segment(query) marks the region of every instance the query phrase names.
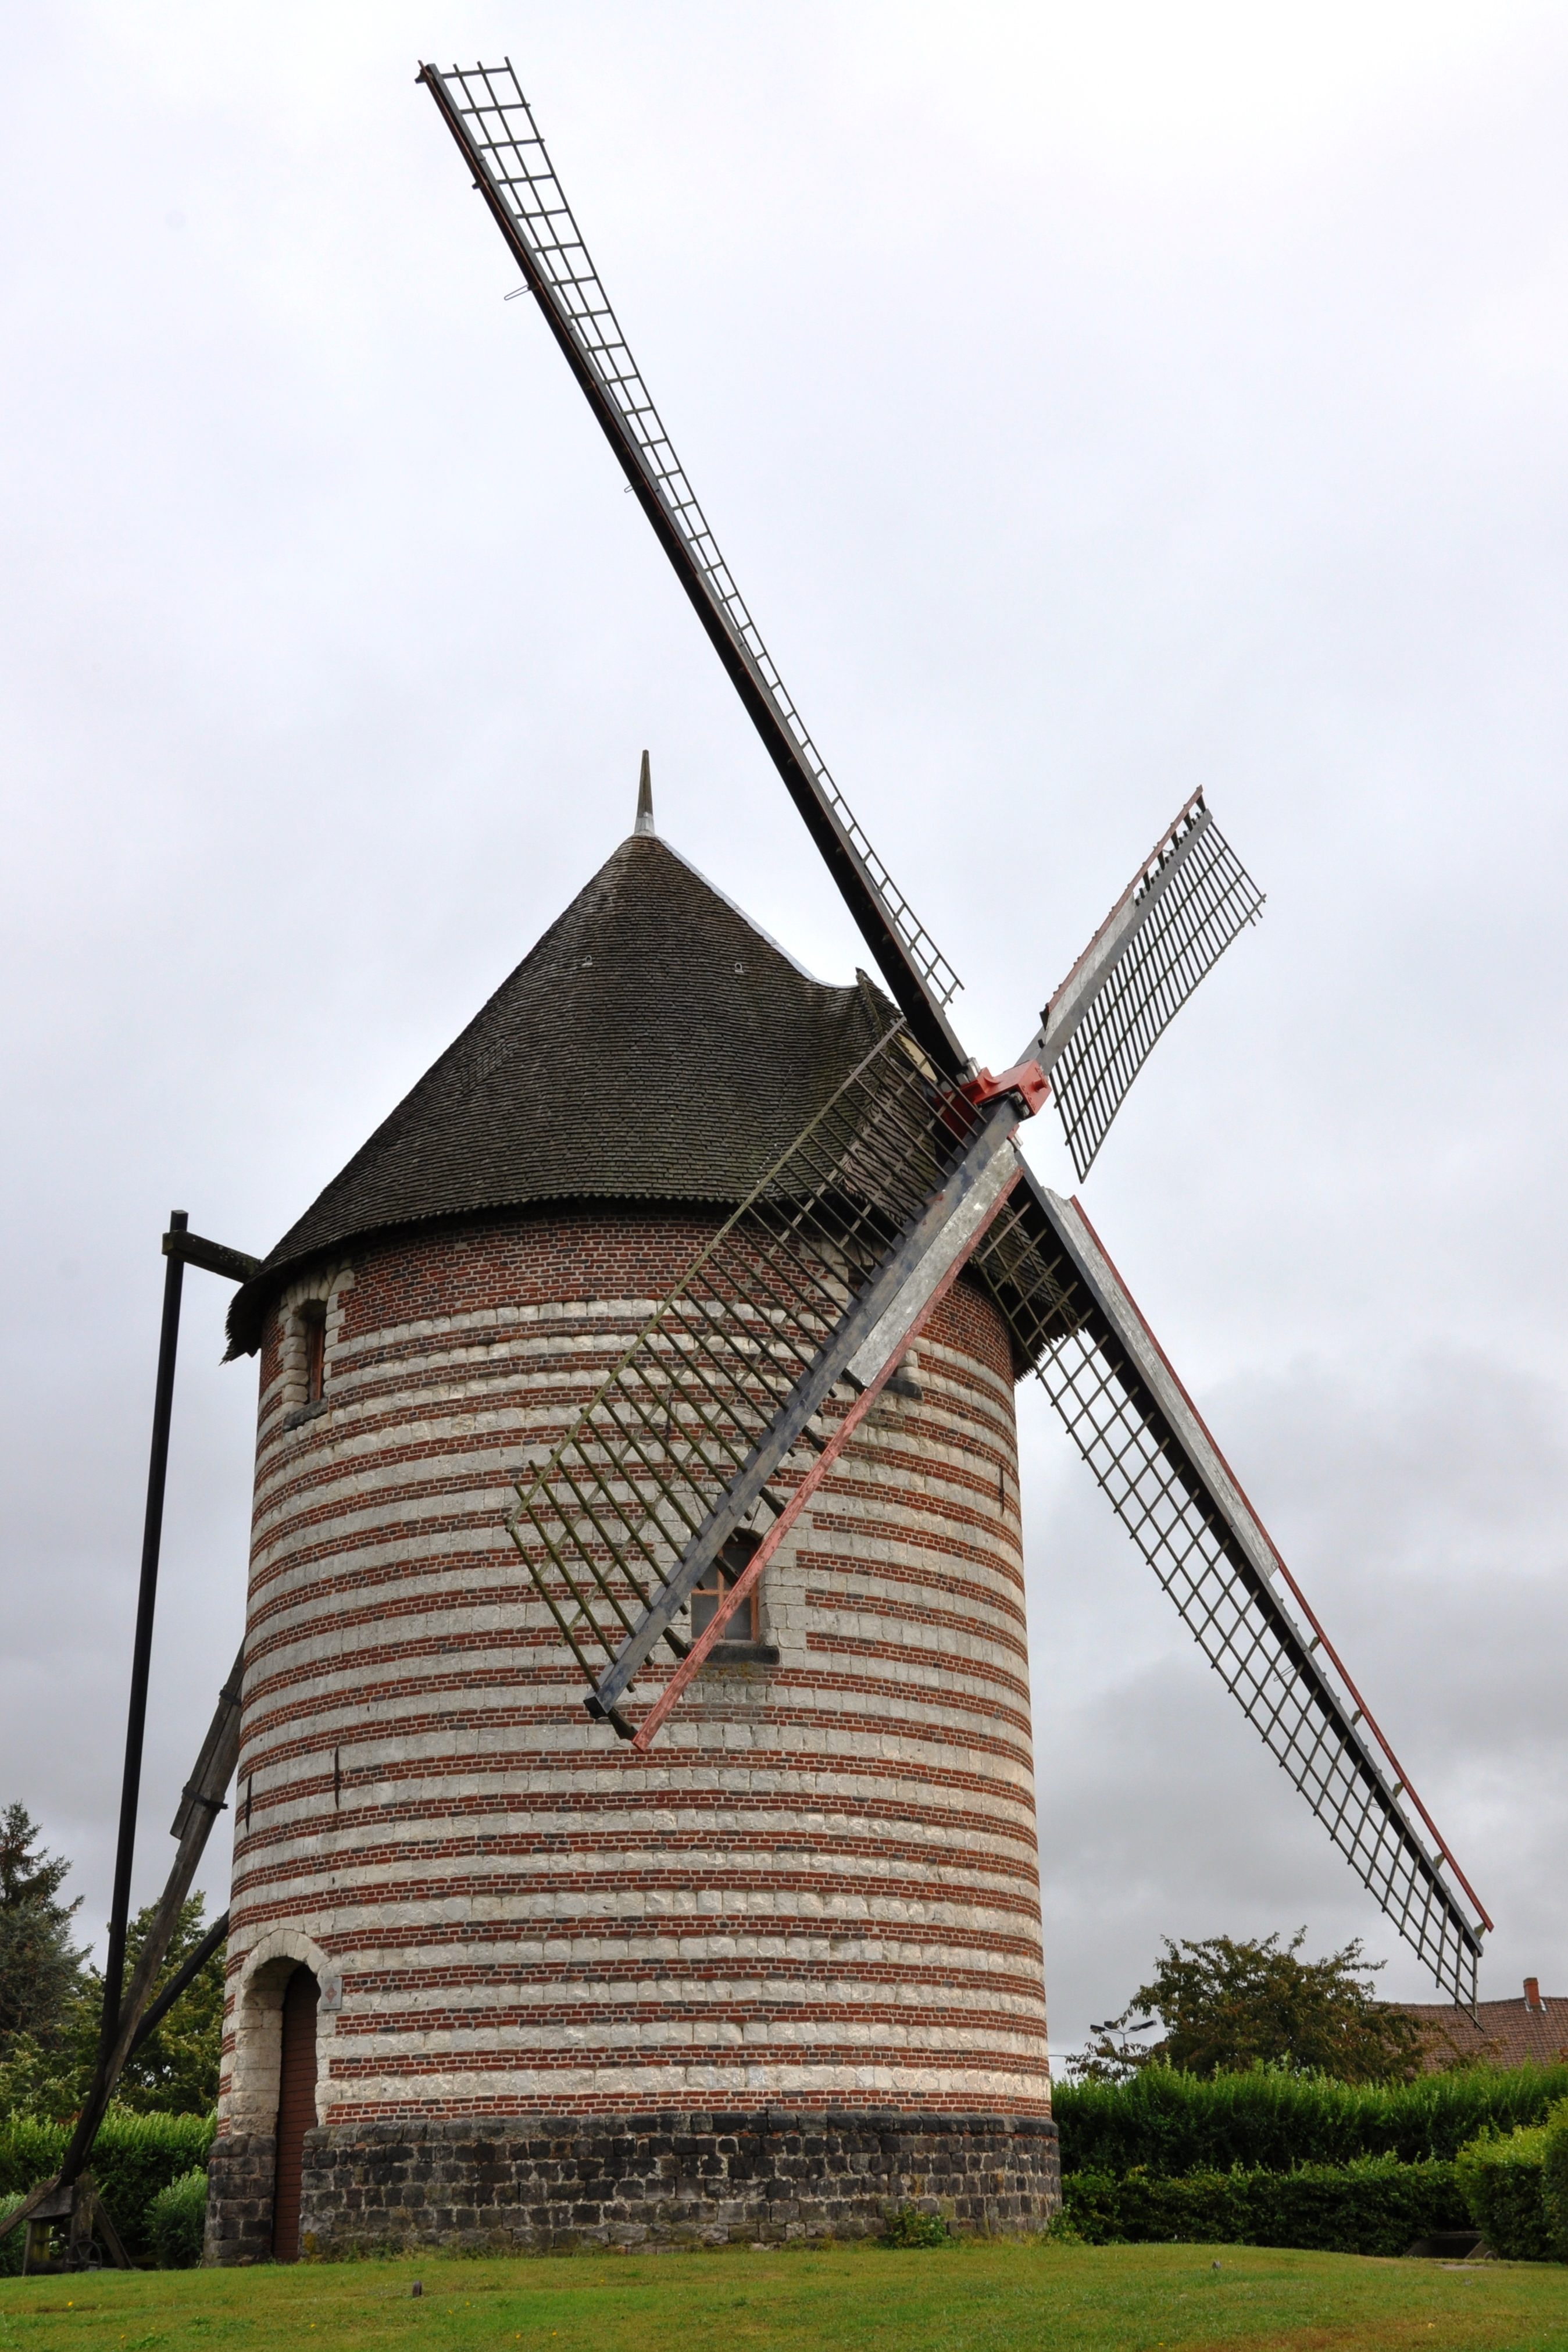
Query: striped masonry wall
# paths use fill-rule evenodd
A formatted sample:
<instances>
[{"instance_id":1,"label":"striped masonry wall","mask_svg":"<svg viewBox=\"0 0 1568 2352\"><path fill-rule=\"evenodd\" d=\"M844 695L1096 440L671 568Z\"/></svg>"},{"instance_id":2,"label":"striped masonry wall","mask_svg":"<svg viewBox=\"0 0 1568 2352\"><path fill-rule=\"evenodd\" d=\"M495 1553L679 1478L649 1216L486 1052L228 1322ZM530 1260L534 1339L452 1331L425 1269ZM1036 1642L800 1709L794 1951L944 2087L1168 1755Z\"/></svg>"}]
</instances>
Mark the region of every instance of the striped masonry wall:
<instances>
[{"instance_id":1,"label":"striped masonry wall","mask_svg":"<svg viewBox=\"0 0 1568 2352\"><path fill-rule=\"evenodd\" d=\"M1049 2096L1011 1368L999 1317L961 1281L917 1349L918 1398L885 1397L851 1443L763 1579L760 1633L779 1662L706 1667L643 1760L582 1713L582 1683L503 1528L524 1452L559 1434L711 1229L695 1217L586 1206L424 1229L364 1243L282 1294L264 1344L220 2135L257 2136L274 2126L281 1986L302 1959L321 1980L318 2116L336 2141L395 2121L730 2109L1047 2116ZM326 1390L306 1405L306 1322L326 1304Z\"/></svg>"}]
</instances>

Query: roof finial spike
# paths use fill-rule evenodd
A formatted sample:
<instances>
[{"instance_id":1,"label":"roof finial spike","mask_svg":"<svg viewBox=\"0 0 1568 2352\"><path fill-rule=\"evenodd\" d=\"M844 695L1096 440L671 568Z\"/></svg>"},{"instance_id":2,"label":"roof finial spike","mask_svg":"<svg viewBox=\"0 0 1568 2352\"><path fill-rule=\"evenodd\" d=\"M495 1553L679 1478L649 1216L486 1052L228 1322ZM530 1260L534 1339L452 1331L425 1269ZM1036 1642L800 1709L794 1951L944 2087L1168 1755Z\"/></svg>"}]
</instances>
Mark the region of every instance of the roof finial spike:
<instances>
[{"instance_id":1,"label":"roof finial spike","mask_svg":"<svg viewBox=\"0 0 1568 2352\"><path fill-rule=\"evenodd\" d=\"M656 830L653 817L649 752L645 748L642 753L637 806L634 832L636 835L653 835Z\"/></svg>"}]
</instances>

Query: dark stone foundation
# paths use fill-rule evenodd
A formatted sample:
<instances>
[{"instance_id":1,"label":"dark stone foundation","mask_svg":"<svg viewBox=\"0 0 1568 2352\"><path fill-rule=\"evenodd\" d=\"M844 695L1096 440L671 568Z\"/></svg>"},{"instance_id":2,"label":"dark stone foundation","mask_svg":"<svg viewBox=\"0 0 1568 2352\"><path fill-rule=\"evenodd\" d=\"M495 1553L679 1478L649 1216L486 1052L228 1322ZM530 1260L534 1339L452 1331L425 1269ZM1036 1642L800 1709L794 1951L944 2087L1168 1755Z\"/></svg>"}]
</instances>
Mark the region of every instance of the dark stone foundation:
<instances>
[{"instance_id":1,"label":"dark stone foundation","mask_svg":"<svg viewBox=\"0 0 1568 2352\"><path fill-rule=\"evenodd\" d=\"M208 2264L233 2264L271 2258L276 2143L273 2136L238 2134L216 2139L208 2159L208 2187L204 2261Z\"/></svg>"},{"instance_id":2,"label":"dark stone foundation","mask_svg":"<svg viewBox=\"0 0 1568 2352\"><path fill-rule=\"evenodd\" d=\"M1057 2126L1048 2118L874 2112L768 2113L429 2119L314 2128L305 2139L301 2251L317 2257L416 2247L535 2253L591 2244L655 2248L874 2235L903 2204L941 2215L962 2233L1017 2235L1040 2231L1061 2206ZM210 2160L206 2260L223 2264L266 2257L270 2251L274 2143L270 2137L231 2136L215 2143Z\"/></svg>"}]
</instances>

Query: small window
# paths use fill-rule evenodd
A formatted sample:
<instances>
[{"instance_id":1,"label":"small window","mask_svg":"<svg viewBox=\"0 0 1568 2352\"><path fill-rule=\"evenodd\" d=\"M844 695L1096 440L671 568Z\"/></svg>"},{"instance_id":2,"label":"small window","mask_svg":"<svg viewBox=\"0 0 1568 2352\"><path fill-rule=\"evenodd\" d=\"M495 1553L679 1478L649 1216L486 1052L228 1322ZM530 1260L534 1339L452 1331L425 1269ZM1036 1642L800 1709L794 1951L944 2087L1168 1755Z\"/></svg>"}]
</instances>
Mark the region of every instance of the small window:
<instances>
[{"instance_id":1,"label":"small window","mask_svg":"<svg viewBox=\"0 0 1568 2352\"><path fill-rule=\"evenodd\" d=\"M306 1403L312 1404L321 1402L324 1388L325 1339L325 1307L319 1303L312 1303L300 1309L304 1331L306 1357Z\"/></svg>"},{"instance_id":2,"label":"small window","mask_svg":"<svg viewBox=\"0 0 1568 2352\"><path fill-rule=\"evenodd\" d=\"M712 1621L721 1596L737 1583L749 1559L758 1547L759 1538L742 1534L726 1545L720 1559L711 1564L691 1596L691 1626L694 1638L704 1633ZM758 1615L758 1588L755 1586L726 1622L719 1641L756 1643L760 1640Z\"/></svg>"},{"instance_id":3,"label":"small window","mask_svg":"<svg viewBox=\"0 0 1568 2352\"><path fill-rule=\"evenodd\" d=\"M705 1632L715 1615L719 1598L738 1580L738 1571L732 1571L715 1562L692 1594L691 1622L694 1638ZM756 1586L727 1620L719 1637L721 1642L755 1642L758 1641L758 1594Z\"/></svg>"}]
</instances>

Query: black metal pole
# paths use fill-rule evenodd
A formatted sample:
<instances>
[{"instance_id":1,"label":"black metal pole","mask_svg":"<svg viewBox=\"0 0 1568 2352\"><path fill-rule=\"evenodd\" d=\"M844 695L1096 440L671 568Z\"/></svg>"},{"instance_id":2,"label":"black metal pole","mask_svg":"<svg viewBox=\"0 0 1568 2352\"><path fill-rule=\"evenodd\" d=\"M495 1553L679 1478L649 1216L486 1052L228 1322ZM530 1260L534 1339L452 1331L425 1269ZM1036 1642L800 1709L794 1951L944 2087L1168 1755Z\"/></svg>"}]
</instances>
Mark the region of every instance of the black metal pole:
<instances>
[{"instance_id":1,"label":"black metal pole","mask_svg":"<svg viewBox=\"0 0 1568 2352\"><path fill-rule=\"evenodd\" d=\"M155 1394L113 1893L106 1962L99 2052L100 2064L109 2059L119 2028L165 1486L183 1268L183 1259L170 1255L165 1261L165 1281ZM170 1232L183 1232L188 1225L187 1213L171 1212Z\"/></svg>"}]
</instances>

